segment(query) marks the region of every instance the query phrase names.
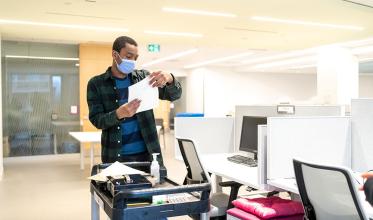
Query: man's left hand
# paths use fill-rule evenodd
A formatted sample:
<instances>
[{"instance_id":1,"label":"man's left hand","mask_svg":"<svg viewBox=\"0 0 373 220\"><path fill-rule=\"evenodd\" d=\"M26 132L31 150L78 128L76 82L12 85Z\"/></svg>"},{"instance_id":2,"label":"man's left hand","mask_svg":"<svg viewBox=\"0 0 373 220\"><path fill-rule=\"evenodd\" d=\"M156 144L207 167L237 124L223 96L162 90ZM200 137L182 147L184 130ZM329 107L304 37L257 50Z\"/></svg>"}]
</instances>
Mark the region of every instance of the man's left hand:
<instances>
[{"instance_id":1,"label":"man's left hand","mask_svg":"<svg viewBox=\"0 0 373 220\"><path fill-rule=\"evenodd\" d=\"M164 72L160 71L158 71L150 74L150 80L149 84L153 87L158 87L163 88L167 83L169 84L173 82L173 78L171 74L169 73Z\"/></svg>"}]
</instances>

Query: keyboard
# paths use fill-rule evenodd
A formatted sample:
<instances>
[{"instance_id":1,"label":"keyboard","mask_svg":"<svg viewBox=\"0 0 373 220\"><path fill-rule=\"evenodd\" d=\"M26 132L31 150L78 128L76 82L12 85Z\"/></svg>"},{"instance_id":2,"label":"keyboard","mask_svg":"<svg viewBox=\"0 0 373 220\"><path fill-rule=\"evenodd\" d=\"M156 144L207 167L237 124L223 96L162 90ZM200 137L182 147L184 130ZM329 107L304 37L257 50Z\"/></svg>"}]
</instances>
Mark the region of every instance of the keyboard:
<instances>
[{"instance_id":1,"label":"keyboard","mask_svg":"<svg viewBox=\"0 0 373 220\"><path fill-rule=\"evenodd\" d=\"M240 155L234 155L227 158L227 159L232 162L240 164L245 165L252 167L256 167L257 165L257 161L252 158Z\"/></svg>"}]
</instances>

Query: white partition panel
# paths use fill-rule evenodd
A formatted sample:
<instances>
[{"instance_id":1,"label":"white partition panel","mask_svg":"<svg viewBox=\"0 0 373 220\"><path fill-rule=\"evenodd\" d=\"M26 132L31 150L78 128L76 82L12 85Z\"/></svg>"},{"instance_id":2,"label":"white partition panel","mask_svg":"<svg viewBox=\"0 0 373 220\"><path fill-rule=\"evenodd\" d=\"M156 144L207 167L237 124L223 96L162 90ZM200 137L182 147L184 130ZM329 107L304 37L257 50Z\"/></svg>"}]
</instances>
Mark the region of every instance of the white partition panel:
<instances>
[{"instance_id":1,"label":"white partition panel","mask_svg":"<svg viewBox=\"0 0 373 220\"><path fill-rule=\"evenodd\" d=\"M352 169L358 172L362 172L373 169L373 99L354 99L351 104L352 126Z\"/></svg>"},{"instance_id":2,"label":"white partition panel","mask_svg":"<svg viewBox=\"0 0 373 220\"><path fill-rule=\"evenodd\" d=\"M2 110L2 91L0 87L0 180L2 180L3 174L3 133ZM2 62L1 60L0 63L0 85L2 85L2 68L1 64ZM2 56L1 52L2 50L1 41L1 32L0 34L0 58L2 61Z\"/></svg>"},{"instance_id":3,"label":"white partition panel","mask_svg":"<svg viewBox=\"0 0 373 220\"><path fill-rule=\"evenodd\" d=\"M269 118L267 125L268 138L267 153L267 179L288 178L293 178L294 174L292 160L294 158L300 158L310 162L334 165L341 165L351 167L351 117L279 117L277 118Z\"/></svg>"},{"instance_id":4,"label":"white partition panel","mask_svg":"<svg viewBox=\"0 0 373 220\"><path fill-rule=\"evenodd\" d=\"M235 106L235 126L234 131L235 135L234 144L234 149L238 151L239 147L241 132L242 124L242 120L243 116L273 117L276 116L283 117L306 116L345 116L345 107L338 105L295 105L295 113L290 115L286 115L277 113L277 105L252 105L250 106Z\"/></svg>"},{"instance_id":5,"label":"white partition panel","mask_svg":"<svg viewBox=\"0 0 373 220\"><path fill-rule=\"evenodd\" d=\"M233 127L234 119L231 117L218 118L198 117L175 117L175 137L190 139L192 139L195 143L199 153L203 155L204 154L221 153L228 153L233 152ZM175 140L175 159L181 159L181 155L177 141Z\"/></svg>"},{"instance_id":6,"label":"white partition panel","mask_svg":"<svg viewBox=\"0 0 373 220\"><path fill-rule=\"evenodd\" d=\"M267 135L267 125L258 125L258 172L258 178L259 184L260 186L264 186L267 182Z\"/></svg>"}]
</instances>

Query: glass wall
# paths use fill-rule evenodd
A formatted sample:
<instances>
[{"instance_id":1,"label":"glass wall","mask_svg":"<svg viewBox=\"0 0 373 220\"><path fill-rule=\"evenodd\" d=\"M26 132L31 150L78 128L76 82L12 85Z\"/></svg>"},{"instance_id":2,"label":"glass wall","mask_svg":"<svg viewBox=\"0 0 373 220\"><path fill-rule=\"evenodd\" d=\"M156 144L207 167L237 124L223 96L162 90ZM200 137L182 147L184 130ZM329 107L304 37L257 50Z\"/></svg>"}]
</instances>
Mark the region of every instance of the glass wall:
<instances>
[{"instance_id":1,"label":"glass wall","mask_svg":"<svg viewBox=\"0 0 373 220\"><path fill-rule=\"evenodd\" d=\"M79 105L79 90L78 61L65 58L78 58L78 45L70 45L27 42L3 41L2 48L3 76L2 74L3 115L4 157L38 155L66 153L73 153L79 151L78 142L74 141L68 134L69 131L80 131L79 115L76 109Z\"/></svg>"}]
</instances>

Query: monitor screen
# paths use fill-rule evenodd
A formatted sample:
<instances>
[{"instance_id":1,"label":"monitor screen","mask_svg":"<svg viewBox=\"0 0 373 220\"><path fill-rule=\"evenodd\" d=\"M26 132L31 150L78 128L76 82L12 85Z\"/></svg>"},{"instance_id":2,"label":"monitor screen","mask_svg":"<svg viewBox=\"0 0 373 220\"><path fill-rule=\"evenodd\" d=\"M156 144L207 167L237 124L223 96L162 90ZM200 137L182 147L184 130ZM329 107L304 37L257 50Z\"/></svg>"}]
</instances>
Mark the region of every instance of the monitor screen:
<instances>
[{"instance_id":1,"label":"monitor screen","mask_svg":"<svg viewBox=\"0 0 373 220\"><path fill-rule=\"evenodd\" d=\"M242 124L241 135L239 150L242 151L254 153L257 153L258 145L257 147L258 141L258 125L263 125L267 124L267 118L265 117L261 117L243 116L243 120Z\"/></svg>"}]
</instances>

